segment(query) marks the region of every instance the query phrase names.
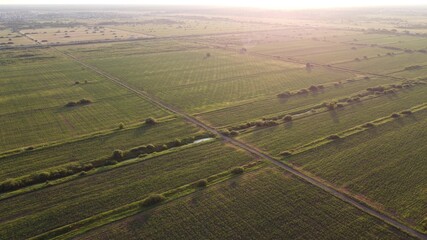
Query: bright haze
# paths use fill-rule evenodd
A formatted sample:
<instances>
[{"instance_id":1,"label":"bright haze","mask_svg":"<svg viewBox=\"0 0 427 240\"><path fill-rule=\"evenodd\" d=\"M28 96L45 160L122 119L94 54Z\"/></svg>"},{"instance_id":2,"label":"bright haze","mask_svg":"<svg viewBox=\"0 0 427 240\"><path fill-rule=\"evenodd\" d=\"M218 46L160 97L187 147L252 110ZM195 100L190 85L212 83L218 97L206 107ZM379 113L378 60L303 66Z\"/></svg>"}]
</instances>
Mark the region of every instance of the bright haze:
<instances>
[{"instance_id":1,"label":"bright haze","mask_svg":"<svg viewBox=\"0 0 427 240\"><path fill-rule=\"evenodd\" d=\"M424 5L426 4L425 0L409 0L405 1L395 0L346 0L348 1L336 0L321 1L313 0L285 1L266 0L262 1L258 0L238 0L234 1L224 0L210 0L206 1L190 0L183 0L179 1L165 0L154 1L138 0L60 0L55 1L49 0L0 0L0 4L74 4L91 4L95 5L100 4L121 4L119 5L127 4L150 5L185 5L214 6L248 7L274 9L293 9L316 8L344 8L353 7L376 6L391 6L414 5Z\"/></svg>"}]
</instances>

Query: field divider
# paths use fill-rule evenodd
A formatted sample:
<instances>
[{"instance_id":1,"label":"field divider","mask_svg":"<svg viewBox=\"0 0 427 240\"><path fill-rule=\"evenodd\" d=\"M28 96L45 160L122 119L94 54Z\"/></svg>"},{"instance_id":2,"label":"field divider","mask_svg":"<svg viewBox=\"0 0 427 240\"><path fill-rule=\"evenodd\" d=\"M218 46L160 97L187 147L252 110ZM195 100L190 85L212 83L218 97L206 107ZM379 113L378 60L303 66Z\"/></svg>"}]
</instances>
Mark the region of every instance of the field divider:
<instances>
[{"instance_id":1,"label":"field divider","mask_svg":"<svg viewBox=\"0 0 427 240\"><path fill-rule=\"evenodd\" d=\"M29 238L31 240L54 239L69 239L98 227L123 219L151 209L189 195L195 192L200 191L207 187L210 187L219 183L221 183L242 175L239 173L235 173L231 170L221 172L210 176L205 179L207 183L205 186L198 187L198 181L187 184L164 192L159 195L165 196L165 200L152 206L144 206L144 202L149 196L140 200L125 205L90 217L49 231L33 237ZM235 168L240 168L244 169L243 175L244 174L258 170L267 165L261 161L255 161Z\"/></svg>"},{"instance_id":2,"label":"field divider","mask_svg":"<svg viewBox=\"0 0 427 240\"><path fill-rule=\"evenodd\" d=\"M427 239L427 235L419 231L396 220L388 215L373 208L345 193L335 188L329 186L297 170L277 159L267 154L262 152L247 144L236 139L234 139L222 133L215 128L210 126L176 107L143 90L136 89L120 79L96 67L83 62L69 53L65 53L56 48L55 50L73 59L80 64L109 79L118 85L131 91L143 98L146 99L159 107L183 117L189 122L218 136L223 139L224 142L227 142L257 157L264 159L288 172L302 180L332 195L341 200L378 219L389 225L420 239Z\"/></svg>"}]
</instances>

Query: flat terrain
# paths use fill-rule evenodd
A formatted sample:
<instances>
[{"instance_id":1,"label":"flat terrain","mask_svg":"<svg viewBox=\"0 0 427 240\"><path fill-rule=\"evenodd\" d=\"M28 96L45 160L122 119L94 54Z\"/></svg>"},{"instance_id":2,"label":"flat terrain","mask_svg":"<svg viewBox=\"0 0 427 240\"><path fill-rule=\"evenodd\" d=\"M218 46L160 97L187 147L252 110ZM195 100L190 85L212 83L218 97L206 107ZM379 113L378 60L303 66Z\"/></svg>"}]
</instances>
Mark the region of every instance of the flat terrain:
<instances>
[{"instance_id":1,"label":"flat terrain","mask_svg":"<svg viewBox=\"0 0 427 240\"><path fill-rule=\"evenodd\" d=\"M426 157L427 123L427 24L424 9L319 10L315 13L220 9L142 8L109 9L89 7L83 10L48 7L29 11L15 11L11 7L0 10L0 239L349 239L427 239L427 181Z\"/></svg>"}]
</instances>

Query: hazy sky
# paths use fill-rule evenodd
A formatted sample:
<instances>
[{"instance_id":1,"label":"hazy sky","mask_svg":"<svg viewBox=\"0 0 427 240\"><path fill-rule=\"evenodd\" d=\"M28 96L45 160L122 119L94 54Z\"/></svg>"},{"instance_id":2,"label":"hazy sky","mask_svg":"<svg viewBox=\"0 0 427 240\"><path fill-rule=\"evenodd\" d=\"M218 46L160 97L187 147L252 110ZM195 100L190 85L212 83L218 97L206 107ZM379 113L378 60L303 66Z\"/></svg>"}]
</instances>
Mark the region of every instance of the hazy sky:
<instances>
[{"instance_id":1,"label":"hazy sky","mask_svg":"<svg viewBox=\"0 0 427 240\"><path fill-rule=\"evenodd\" d=\"M171 5L194 5L217 6L238 6L251 7L274 8L290 9L311 8L349 7L364 6L390 6L413 5L427 5L426 0L348 0L154 0L77 0L4 0L0 0L0 4L130 4Z\"/></svg>"}]
</instances>

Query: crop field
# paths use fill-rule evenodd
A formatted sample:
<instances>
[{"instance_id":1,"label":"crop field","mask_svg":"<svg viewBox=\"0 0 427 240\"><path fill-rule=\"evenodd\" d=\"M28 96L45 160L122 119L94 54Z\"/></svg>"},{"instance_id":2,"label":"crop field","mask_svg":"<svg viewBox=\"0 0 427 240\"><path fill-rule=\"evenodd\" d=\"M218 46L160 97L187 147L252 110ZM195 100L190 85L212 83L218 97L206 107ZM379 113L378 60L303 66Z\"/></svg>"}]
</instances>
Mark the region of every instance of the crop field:
<instances>
[{"instance_id":1,"label":"crop field","mask_svg":"<svg viewBox=\"0 0 427 240\"><path fill-rule=\"evenodd\" d=\"M409 92L402 92L393 97L383 96L358 103L334 111L330 111L299 119L287 124L286 123L272 127L257 129L241 135L239 138L273 155L278 155L281 151L290 150L305 143L309 143L317 139L327 137L353 127L384 117L388 117L393 113L402 111L421 104L425 103L427 99L425 92L427 86L422 86L417 89L410 90Z\"/></svg>"},{"instance_id":2,"label":"crop field","mask_svg":"<svg viewBox=\"0 0 427 240\"><path fill-rule=\"evenodd\" d=\"M380 205L400 218L419 228L424 232L427 228L427 214L426 210L427 198L425 187L427 183L425 176L426 169L425 160L427 149L424 140L427 133L426 122L427 111L416 112L413 116L403 118L348 138L339 143L330 144L299 155L292 156L288 161L299 166L303 169L331 182L336 185ZM380 144L383 148L377 148Z\"/></svg>"},{"instance_id":3,"label":"crop field","mask_svg":"<svg viewBox=\"0 0 427 240\"><path fill-rule=\"evenodd\" d=\"M138 163L116 168L109 171L83 177L73 181L57 185L2 201L1 207L0 238L7 239L11 237L18 238L27 238L59 226L88 217L94 214L112 209L118 206L145 198L149 193L160 192L202 179L214 174L228 169L234 166L243 164L253 160L250 156L217 142L213 142L145 160Z\"/></svg>"},{"instance_id":4,"label":"crop field","mask_svg":"<svg viewBox=\"0 0 427 240\"><path fill-rule=\"evenodd\" d=\"M85 163L97 158L110 156L115 149L119 149L126 150L136 146L164 143L172 140L185 138L198 133L200 130L188 124L181 119L170 119L152 126L148 126L141 123L134 126L129 126L122 130L115 129L111 131L97 135L89 136L70 142L65 142L45 147L31 151L25 151L7 155L0 158L4 167L0 171L0 182L10 178L14 178L30 174L34 172L73 162Z\"/></svg>"},{"instance_id":5,"label":"crop field","mask_svg":"<svg viewBox=\"0 0 427 240\"><path fill-rule=\"evenodd\" d=\"M411 54L400 54L391 56L387 55L377 58L370 59L358 61L349 62L349 63L338 64L335 66L343 67L355 70L362 70L366 72L378 73L383 74L391 74L397 72L404 71L406 67L416 66L420 65L423 66L427 65L427 54L421 53L413 53Z\"/></svg>"},{"instance_id":6,"label":"crop field","mask_svg":"<svg viewBox=\"0 0 427 240\"><path fill-rule=\"evenodd\" d=\"M289 176L276 169L268 168L240 177L196 193L192 195L164 205L160 207L98 229L77 239L190 239L208 238L213 239L225 239L229 238L252 239L260 238L267 239L285 238L290 239L331 238L354 239L377 237L387 239L405 239L409 236L402 235L383 225L371 217L355 209L345 205L340 201ZM246 221L240 221L243 217ZM312 229L313 224L317 227Z\"/></svg>"},{"instance_id":7,"label":"crop field","mask_svg":"<svg viewBox=\"0 0 427 240\"><path fill-rule=\"evenodd\" d=\"M7 59L11 59L12 63L0 66L2 74L0 81L2 85L0 103L0 122L3 127L0 142L0 151L4 151L63 139L91 133L95 131L117 128L121 121L125 124L140 122L149 117L163 117L169 115L165 111L156 107L126 90L118 88L110 81L101 77L56 53L51 51L47 52L37 51L33 54L17 55L18 51L8 55ZM68 107L64 106L71 101L77 101L81 99L89 99L93 103L86 106Z\"/></svg>"},{"instance_id":8,"label":"crop field","mask_svg":"<svg viewBox=\"0 0 427 240\"><path fill-rule=\"evenodd\" d=\"M20 32L25 35L37 42L43 44L72 43L90 41L115 40L134 39L147 38L151 36L143 34L137 33L133 33L116 29L108 28L102 26L100 27L80 27L58 28L25 29Z\"/></svg>"},{"instance_id":9,"label":"crop field","mask_svg":"<svg viewBox=\"0 0 427 240\"><path fill-rule=\"evenodd\" d=\"M193 35L216 34L240 32L259 30L265 30L283 28L282 26L275 24L266 24L243 22L230 19L226 20L219 18L206 18L202 16L198 18L181 16L181 17L172 18L150 19L141 19L140 22L122 25L118 23L114 25L110 25L111 28L137 33L156 36L184 36Z\"/></svg>"},{"instance_id":10,"label":"crop field","mask_svg":"<svg viewBox=\"0 0 427 240\"><path fill-rule=\"evenodd\" d=\"M387 78L373 78L366 80L363 79L352 82L348 82L337 87L333 86L320 92L314 94L299 96L287 99L281 99L274 95L261 99L256 99L248 102L207 112L202 113L196 116L210 123L215 126L221 127L229 125L233 125L247 121L259 120L264 117L283 115L289 114L293 112L297 112L304 109L308 109L320 103L346 97L366 89L366 88L386 84L391 84L395 81ZM299 90L290 88L289 91Z\"/></svg>"},{"instance_id":11,"label":"crop field","mask_svg":"<svg viewBox=\"0 0 427 240\"><path fill-rule=\"evenodd\" d=\"M426 9L421 8L321 9L310 11L287 11L262 9L164 6L4 6L0 2L0 240L33 239L346 239L427 239L427 147L427 54Z\"/></svg>"},{"instance_id":12,"label":"crop field","mask_svg":"<svg viewBox=\"0 0 427 240\"><path fill-rule=\"evenodd\" d=\"M88 59L88 62L122 79L138 89L146 89L166 101L175 103L179 106L191 112L199 112L227 105L231 103L267 95L274 95L290 88L294 89L301 88L314 84L319 84L337 81L355 76L353 74L331 70L320 67L307 71L303 65L299 64L280 62L269 60L261 60L251 56L220 50L209 49L205 50L183 51L152 54L137 55L109 58ZM208 52L211 57L205 57ZM174 73L170 72L171 69L175 69Z\"/></svg>"}]
</instances>

